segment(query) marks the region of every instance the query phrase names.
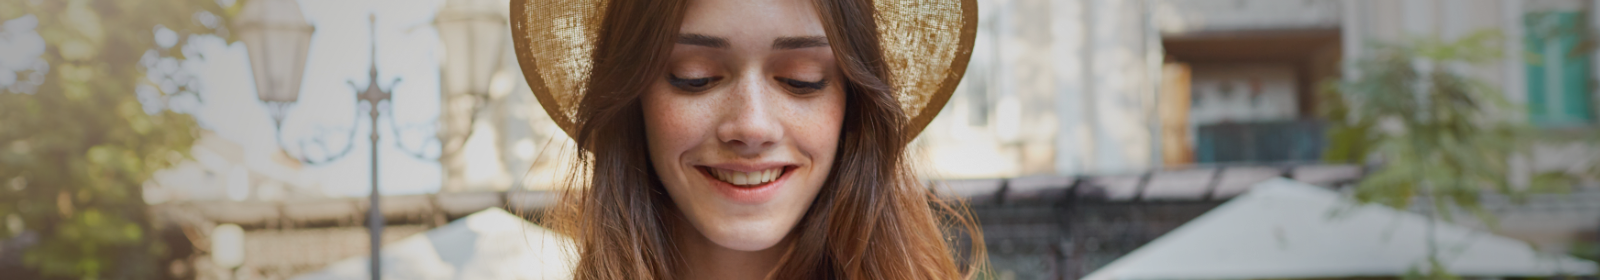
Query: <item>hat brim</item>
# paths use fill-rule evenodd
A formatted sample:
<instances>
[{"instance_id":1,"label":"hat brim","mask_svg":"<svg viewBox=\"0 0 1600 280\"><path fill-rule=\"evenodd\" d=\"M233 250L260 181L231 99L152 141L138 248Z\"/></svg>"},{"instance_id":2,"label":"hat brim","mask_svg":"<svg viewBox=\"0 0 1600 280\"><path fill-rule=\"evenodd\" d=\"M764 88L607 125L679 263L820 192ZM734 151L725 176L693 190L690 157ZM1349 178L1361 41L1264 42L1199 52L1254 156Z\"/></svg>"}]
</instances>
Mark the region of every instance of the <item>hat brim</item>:
<instances>
[{"instance_id":1,"label":"hat brim","mask_svg":"<svg viewBox=\"0 0 1600 280\"><path fill-rule=\"evenodd\" d=\"M909 121L906 128L908 142L920 133L946 104L962 79L972 53L978 20L976 0L877 0L874 5L878 12L875 16L885 57L890 68L896 94ZM591 66L591 54L604 1L511 0L511 26L516 55L526 81L547 114L570 136L577 135L574 119L584 83Z\"/></svg>"}]
</instances>

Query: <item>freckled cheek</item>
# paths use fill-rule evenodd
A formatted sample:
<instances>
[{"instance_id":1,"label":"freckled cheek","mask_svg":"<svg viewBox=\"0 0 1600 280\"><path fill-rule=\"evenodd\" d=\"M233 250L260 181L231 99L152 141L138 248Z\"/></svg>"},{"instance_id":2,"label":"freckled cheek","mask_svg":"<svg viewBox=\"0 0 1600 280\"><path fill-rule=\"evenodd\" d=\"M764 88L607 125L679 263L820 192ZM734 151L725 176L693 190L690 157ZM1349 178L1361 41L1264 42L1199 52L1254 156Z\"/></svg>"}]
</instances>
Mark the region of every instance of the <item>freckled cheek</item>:
<instances>
[{"instance_id":1,"label":"freckled cheek","mask_svg":"<svg viewBox=\"0 0 1600 280\"><path fill-rule=\"evenodd\" d=\"M844 100L841 93L831 93L834 95L825 99L815 100L804 106L795 106L796 109L788 119L794 122L795 131L789 135L796 139L802 151L810 156L819 167L825 167L837 153L838 141L844 119Z\"/></svg>"},{"instance_id":2,"label":"freckled cheek","mask_svg":"<svg viewBox=\"0 0 1600 280\"><path fill-rule=\"evenodd\" d=\"M698 122L705 122L708 118L702 116L703 110L694 104L687 103L684 96L676 96L669 92L662 92L658 89L641 96L642 106L646 128L648 145L651 150L652 158L658 162L668 162L677 163L683 153L693 148L701 136L705 125Z\"/></svg>"}]
</instances>

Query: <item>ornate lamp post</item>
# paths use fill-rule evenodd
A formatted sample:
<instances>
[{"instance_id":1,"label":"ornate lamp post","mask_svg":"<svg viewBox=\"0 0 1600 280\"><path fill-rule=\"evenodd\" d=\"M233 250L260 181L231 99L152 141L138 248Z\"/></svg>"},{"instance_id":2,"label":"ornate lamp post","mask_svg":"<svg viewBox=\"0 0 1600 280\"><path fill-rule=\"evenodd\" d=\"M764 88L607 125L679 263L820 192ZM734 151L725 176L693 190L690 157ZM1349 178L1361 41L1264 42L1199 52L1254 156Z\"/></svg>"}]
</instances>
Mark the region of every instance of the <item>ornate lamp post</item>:
<instances>
[{"instance_id":1,"label":"ornate lamp post","mask_svg":"<svg viewBox=\"0 0 1600 280\"><path fill-rule=\"evenodd\" d=\"M297 101L311 35L315 30L305 19L296 0L257 0L249 3L244 7L238 27L241 38L249 52L260 100L267 105L278 131L280 148L286 151L292 150L282 140L282 123L286 116L287 109ZM357 98L367 103L367 109L371 122L371 192L366 222L370 235L370 279L380 279L381 235L384 223L380 208L380 199L378 186L378 122L380 104L390 100L393 82L388 90L381 88L377 83L375 21L375 16L368 18L373 23L372 62L367 86L363 88L350 84L357 92ZM341 151L329 154L324 142L319 139L310 142L321 147L326 157L312 160L305 152L307 141L297 141L300 154L294 157L307 164L325 163L346 155L353 149L354 137ZM353 137L355 129L353 125L350 131Z\"/></svg>"},{"instance_id":2,"label":"ornate lamp post","mask_svg":"<svg viewBox=\"0 0 1600 280\"><path fill-rule=\"evenodd\" d=\"M442 93L440 129L437 136L441 144L440 161L445 173L444 189L460 188L465 185L465 164L460 156L460 150L471 135L477 116L499 93L492 90L491 85L496 76L502 72L506 55L510 47L508 17L505 13L505 3L500 0L451 0L436 15L434 24L444 45L445 57L441 71Z\"/></svg>"},{"instance_id":3,"label":"ornate lamp post","mask_svg":"<svg viewBox=\"0 0 1600 280\"><path fill-rule=\"evenodd\" d=\"M441 142L440 158L456 155L470 134L476 114L492 99L490 81L503 66L504 55L509 45L507 18L497 10L504 6L496 0L452 0L438 15L435 23L447 47L447 60L442 71L446 105L436 139ZM341 149L328 149L327 142L320 139L296 141L295 145L286 145L282 138L282 125L289 107L297 101L301 79L305 69L307 51L314 28L304 19L296 0L254 0L247 4L242 13L237 29L249 52L260 100L267 106L278 130L279 144L284 151L298 151L298 155L290 154L306 164L322 164L342 157L353 150L355 127L350 128L350 141ZM367 217L371 246L370 276L380 280L380 250L384 219L380 211L378 181L378 120L382 106L391 101L393 85L399 82L398 78L387 88L380 86L377 79L375 17L369 18L373 23L372 58L367 84L363 87L350 82L358 100L364 101L372 129L369 139L371 143L371 192ZM317 158L311 158L307 151L307 143L319 147L323 153ZM425 153L410 150L400 144L402 150L419 158L426 158ZM392 131L399 137L399 128L391 127ZM446 173L447 178L462 175Z\"/></svg>"},{"instance_id":4,"label":"ornate lamp post","mask_svg":"<svg viewBox=\"0 0 1600 280\"><path fill-rule=\"evenodd\" d=\"M397 77L390 85L389 89L382 89L378 84L377 78L376 57L375 15L368 17L371 23L371 65L369 69L369 79L365 89L356 86L354 82L350 82L351 86L359 92L357 96L359 100L367 102L368 113L371 122L370 143L371 159L370 163L371 169L370 177L371 185L367 223L369 229L371 254L369 258L370 274L373 280L380 280L380 258L381 236L384 226L384 219L380 210L380 198L378 184L378 149L379 135L378 130L379 104L391 100L393 86L401 80Z\"/></svg>"}]
</instances>

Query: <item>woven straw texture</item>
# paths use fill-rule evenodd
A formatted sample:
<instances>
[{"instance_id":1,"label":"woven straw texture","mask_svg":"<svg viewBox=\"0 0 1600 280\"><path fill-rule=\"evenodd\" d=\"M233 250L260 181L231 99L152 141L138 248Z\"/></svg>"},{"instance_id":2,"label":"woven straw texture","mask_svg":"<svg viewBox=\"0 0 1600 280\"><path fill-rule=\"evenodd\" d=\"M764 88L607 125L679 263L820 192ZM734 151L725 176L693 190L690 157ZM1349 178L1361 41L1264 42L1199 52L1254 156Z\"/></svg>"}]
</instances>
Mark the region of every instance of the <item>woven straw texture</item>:
<instances>
[{"instance_id":1,"label":"woven straw texture","mask_svg":"<svg viewBox=\"0 0 1600 280\"><path fill-rule=\"evenodd\" d=\"M874 4L878 12L875 16L886 58L891 69L891 77L901 105L911 121L907 132L914 136L921 131L945 104L961 79L970 57L977 24L976 0L877 0ZM513 0L511 4L513 32L517 56L528 84L552 119L570 135L574 133L573 120L583 91L582 87L592 66L590 59L605 0Z\"/></svg>"}]
</instances>

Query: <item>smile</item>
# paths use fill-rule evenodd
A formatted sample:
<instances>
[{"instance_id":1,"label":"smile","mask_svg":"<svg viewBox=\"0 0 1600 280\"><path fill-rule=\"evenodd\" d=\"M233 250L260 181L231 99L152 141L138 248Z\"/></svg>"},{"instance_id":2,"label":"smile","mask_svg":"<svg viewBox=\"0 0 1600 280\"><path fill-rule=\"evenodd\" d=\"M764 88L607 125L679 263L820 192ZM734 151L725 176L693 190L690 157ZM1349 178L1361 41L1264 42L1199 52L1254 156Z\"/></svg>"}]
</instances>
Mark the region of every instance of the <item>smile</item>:
<instances>
[{"instance_id":1,"label":"smile","mask_svg":"<svg viewBox=\"0 0 1600 280\"><path fill-rule=\"evenodd\" d=\"M706 167L707 172L717 179L739 187L752 187L762 185L776 180L783 174L784 168L780 167L753 172L744 172Z\"/></svg>"},{"instance_id":2,"label":"smile","mask_svg":"<svg viewBox=\"0 0 1600 280\"><path fill-rule=\"evenodd\" d=\"M750 168L745 170L757 169L748 172L708 166L697 166L700 172L711 183L710 187L730 201L737 203L750 205L761 204L769 201L777 195L779 190L796 166L779 166L762 169Z\"/></svg>"}]
</instances>

